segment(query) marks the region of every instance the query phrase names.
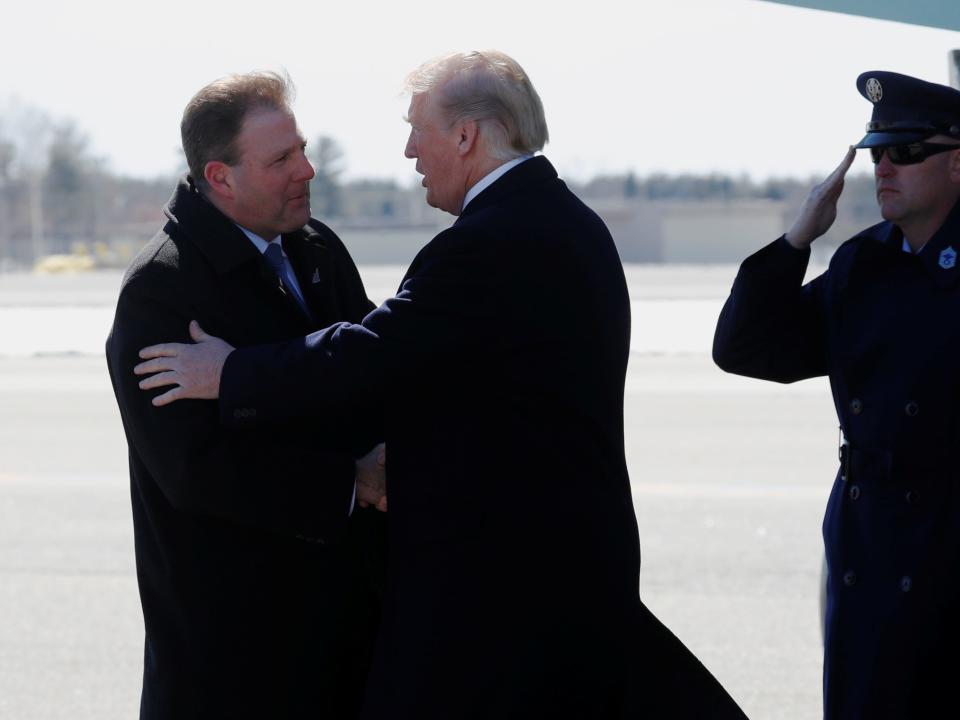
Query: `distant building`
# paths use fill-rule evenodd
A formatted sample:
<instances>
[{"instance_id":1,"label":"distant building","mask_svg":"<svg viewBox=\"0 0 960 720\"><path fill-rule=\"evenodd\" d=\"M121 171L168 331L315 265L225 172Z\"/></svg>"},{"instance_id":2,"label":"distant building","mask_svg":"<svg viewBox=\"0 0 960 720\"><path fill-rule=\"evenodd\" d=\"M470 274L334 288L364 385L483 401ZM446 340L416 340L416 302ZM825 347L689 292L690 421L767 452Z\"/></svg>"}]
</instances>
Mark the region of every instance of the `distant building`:
<instances>
[{"instance_id":1,"label":"distant building","mask_svg":"<svg viewBox=\"0 0 960 720\"><path fill-rule=\"evenodd\" d=\"M785 232L799 211L796 203L782 200L746 199L720 200L656 200L612 198L590 200L589 204L602 218L610 230L624 263L721 264L737 263ZM837 220L829 233L814 246L815 260L824 264L838 245L861 229L881 220L875 206L862 207L852 203L848 208L842 205Z\"/></svg>"},{"instance_id":2,"label":"distant building","mask_svg":"<svg viewBox=\"0 0 960 720\"><path fill-rule=\"evenodd\" d=\"M735 263L782 233L785 225L786 203L778 201L745 199L725 201L690 201L682 200L594 201L592 205L610 229L623 261L634 263L675 263L688 264Z\"/></svg>"}]
</instances>

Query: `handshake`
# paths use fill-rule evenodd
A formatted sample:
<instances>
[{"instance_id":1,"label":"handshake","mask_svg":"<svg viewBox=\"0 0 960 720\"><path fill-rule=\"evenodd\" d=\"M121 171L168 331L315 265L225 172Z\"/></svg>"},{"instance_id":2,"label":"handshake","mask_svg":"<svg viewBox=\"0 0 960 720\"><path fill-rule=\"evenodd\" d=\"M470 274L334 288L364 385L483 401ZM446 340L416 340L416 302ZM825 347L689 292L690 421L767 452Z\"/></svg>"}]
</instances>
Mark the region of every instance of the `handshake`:
<instances>
[{"instance_id":1,"label":"handshake","mask_svg":"<svg viewBox=\"0 0 960 720\"><path fill-rule=\"evenodd\" d=\"M364 456L356 460L356 471L355 482L357 502L363 507L372 506L382 512L387 512L386 482L385 467L386 463L385 452L385 445L380 443Z\"/></svg>"}]
</instances>

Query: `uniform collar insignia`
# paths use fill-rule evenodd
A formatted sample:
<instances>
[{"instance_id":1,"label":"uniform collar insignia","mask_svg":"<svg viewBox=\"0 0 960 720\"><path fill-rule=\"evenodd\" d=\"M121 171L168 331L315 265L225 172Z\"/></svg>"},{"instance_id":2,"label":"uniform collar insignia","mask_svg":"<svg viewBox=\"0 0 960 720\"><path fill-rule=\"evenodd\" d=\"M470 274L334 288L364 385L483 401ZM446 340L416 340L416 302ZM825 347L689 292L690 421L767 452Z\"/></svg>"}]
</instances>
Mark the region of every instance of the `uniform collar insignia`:
<instances>
[{"instance_id":1,"label":"uniform collar insignia","mask_svg":"<svg viewBox=\"0 0 960 720\"><path fill-rule=\"evenodd\" d=\"M951 269L955 266L957 258L957 251L952 248L952 246L948 246L939 255L938 263L941 268L945 270Z\"/></svg>"}]
</instances>

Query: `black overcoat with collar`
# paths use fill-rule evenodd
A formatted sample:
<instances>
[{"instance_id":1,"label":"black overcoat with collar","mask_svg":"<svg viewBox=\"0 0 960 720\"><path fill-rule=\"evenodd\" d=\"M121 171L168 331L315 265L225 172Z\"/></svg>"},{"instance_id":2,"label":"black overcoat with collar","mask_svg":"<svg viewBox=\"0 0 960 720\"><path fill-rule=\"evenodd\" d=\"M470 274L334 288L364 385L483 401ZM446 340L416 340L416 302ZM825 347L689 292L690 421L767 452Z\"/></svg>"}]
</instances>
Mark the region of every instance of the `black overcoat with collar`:
<instances>
[{"instance_id":1,"label":"black overcoat with collar","mask_svg":"<svg viewBox=\"0 0 960 720\"><path fill-rule=\"evenodd\" d=\"M744 261L718 322L713 355L720 366L729 372L783 382L828 374L843 435L847 440L822 525L829 571L825 631L824 699L826 720L879 720L943 716L944 708L956 707L954 681L960 666L956 656L960 638L960 386L960 204L917 256L903 251L901 230L887 221L871 227L839 247L825 273L802 286L810 251L796 251L781 238Z\"/></svg>"},{"instance_id":2,"label":"black overcoat with collar","mask_svg":"<svg viewBox=\"0 0 960 720\"><path fill-rule=\"evenodd\" d=\"M372 307L352 260L333 231L316 221L282 238L313 317L309 319L243 232L183 180L165 210L169 221L133 262L124 278L107 347L108 364L128 442L137 569L145 626L145 651L141 719L356 717L380 613L385 535L384 521L359 508L350 516L355 457L369 449L377 435L377 419L365 418L362 433L349 407L323 429L307 421L254 430L222 428L214 404L190 401L155 409L132 372L141 347L176 338L187 342L189 320L238 346L298 337L337 320L360 321Z\"/></svg>"},{"instance_id":3,"label":"black overcoat with collar","mask_svg":"<svg viewBox=\"0 0 960 720\"><path fill-rule=\"evenodd\" d=\"M360 387L385 416L390 526L390 569L384 619L363 717L396 720L596 718L739 718L744 716L702 665L639 603L639 540L624 453L623 394L629 349L630 311L625 276L613 242L603 222L568 190L545 157L537 157L514 167L475 198L451 228L440 233L414 258L397 294L357 325L337 325L299 342L235 351L228 360L221 379L221 414L226 423L242 426L351 408Z\"/></svg>"}]
</instances>

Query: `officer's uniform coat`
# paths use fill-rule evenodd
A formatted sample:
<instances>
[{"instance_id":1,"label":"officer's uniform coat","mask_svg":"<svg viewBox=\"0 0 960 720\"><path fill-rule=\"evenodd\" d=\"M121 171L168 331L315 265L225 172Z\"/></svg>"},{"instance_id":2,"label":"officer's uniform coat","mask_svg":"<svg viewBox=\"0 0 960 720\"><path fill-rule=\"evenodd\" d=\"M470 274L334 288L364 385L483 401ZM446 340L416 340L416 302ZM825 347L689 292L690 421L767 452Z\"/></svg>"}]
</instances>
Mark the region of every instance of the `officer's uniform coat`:
<instances>
[{"instance_id":1,"label":"officer's uniform coat","mask_svg":"<svg viewBox=\"0 0 960 720\"><path fill-rule=\"evenodd\" d=\"M648 718L743 718L742 713L696 659L639 603L639 541L624 453L623 395L630 329L628 289L613 241L600 219L568 190L546 158L536 157L512 169L474 198L451 228L440 233L416 256L397 294L357 325L339 325L292 344L237 350L227 360L221 382L221 413L227 422L245 424L297 415L314 416L358 402L361 387L386 416L390 529L390 572L383 625L363 716L371 720L512 720Z\"/></svg>"},{"instance_id":2,"label":"officer's uniform coat","mask_svg":"<svg viewBox=\"0 0 960 720\"><path fill-rule=\"evenodd\" d=\"M828 374L843 434L848 441L828 504L823 526L829 572L825 636L825 715L828 720L873 720L952 716L956 711L960 601L960 447L960 261L960 204L917 256L903 251L903 233L888 221L867 229L838 248L825 273L801 288L810 250L798 251L781 238L744 261L718 322L713 358L726 371L785 383Z\"/></svg>"},{"instance_id":3,"label":"officer's uniform coat","mask_svg":"<svg viewBox=\"0 0 960 720\"><path fill-rule=\"evenodd\" d=\"M141 347L176 338L185 342L190 319L235 345L275 341L302 335L339 319L359 321L372 308L351 259L333 231L316 221L282 238L313 318L309 319L244 233L182 180L165 210L169 222L133 262L123 281L107 349L108 364L128 442L137 569L145 626L144 678L140 715L144 720L178 720L224 718L349 718L357 715L380 613L376 557L386 539L373 525L383 520L358 508L350 519L356 455L369 449L373 441L342 422L321 432L309 422L252 431L222 429L214 404L187 400L158 409L149 402L155 393L140 391L133 370Z\"/></svg>"}]
</instances>

